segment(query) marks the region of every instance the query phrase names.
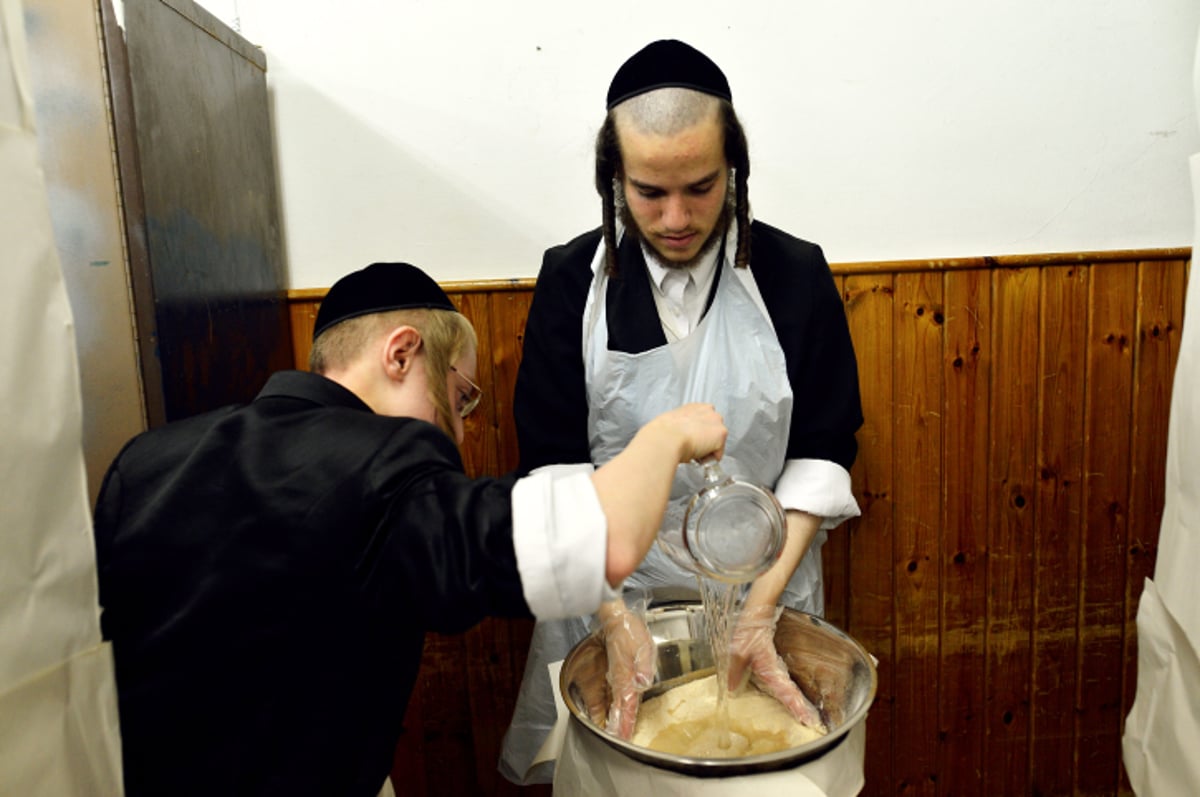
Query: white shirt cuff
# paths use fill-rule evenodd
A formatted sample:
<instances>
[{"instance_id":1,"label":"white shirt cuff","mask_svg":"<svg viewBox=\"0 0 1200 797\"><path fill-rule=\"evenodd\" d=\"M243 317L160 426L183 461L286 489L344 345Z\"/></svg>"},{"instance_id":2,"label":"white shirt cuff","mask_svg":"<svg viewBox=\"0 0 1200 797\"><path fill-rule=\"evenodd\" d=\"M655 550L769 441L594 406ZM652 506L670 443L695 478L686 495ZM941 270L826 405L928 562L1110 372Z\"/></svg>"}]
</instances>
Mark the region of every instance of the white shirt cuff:
<instances>
[{"instance_id":1,"label":"white shirt cuff","mask_svg":"<svg viewBox=\"0 0 1200 797\"><path fill-rule=\"evenodd\" d=\"M823 518L821 529L832 529L851 518L860 516L861 512L852 492L849 472L841 466L831 461L812 459L795 459L787 461L775 487L775 494L784 508L803 511Z\"/></svg>"},{"instance_id":2,"label":"white shirt cuff","mask_svg":"<svg viewBox=\"0 0 1200 797\"><path fill-rule=\"evenodd\" d=\"M607 522L591 479L592 465L586 464L546 466L517 481L512 494L513 542L524 595L532 613L540 620L574 617L593 613L603 601L613 599L617 593L606 583Z\"/></svg>"}]
</instances>

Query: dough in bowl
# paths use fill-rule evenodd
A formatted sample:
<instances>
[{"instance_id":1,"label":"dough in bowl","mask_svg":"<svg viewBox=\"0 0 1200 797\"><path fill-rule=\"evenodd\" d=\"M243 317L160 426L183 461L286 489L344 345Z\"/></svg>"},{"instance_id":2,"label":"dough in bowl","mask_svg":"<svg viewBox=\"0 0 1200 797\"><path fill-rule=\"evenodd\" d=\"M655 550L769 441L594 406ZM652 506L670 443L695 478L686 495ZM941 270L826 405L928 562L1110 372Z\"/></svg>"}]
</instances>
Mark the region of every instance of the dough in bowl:
<instances>
[{"instance_id":1,"label":"dough in bowl","mask_svg":"<svg viewBox=\"0 0 1200 797\"><path fill-rule=\"evenodd\" d=\"M728 698L729 730L727 746L722 746L716 722L717 680L714 674L673 688L641 704L632 742L637 745L668 754L697 758L731 758L773 753L807 743L823 735L823 731L810 728L798 722L778 701L749 684Z\"/></svg>"}]
</instances>

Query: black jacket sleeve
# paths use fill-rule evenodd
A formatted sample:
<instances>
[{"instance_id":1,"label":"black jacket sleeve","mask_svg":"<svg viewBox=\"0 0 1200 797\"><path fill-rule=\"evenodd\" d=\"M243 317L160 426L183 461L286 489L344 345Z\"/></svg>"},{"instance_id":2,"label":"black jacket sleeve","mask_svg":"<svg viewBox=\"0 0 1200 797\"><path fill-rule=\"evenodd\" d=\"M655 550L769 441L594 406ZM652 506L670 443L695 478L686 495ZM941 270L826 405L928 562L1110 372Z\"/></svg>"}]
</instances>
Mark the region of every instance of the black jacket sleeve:
<instances>
[{"instance_id":1,"label":"black jacket sleeve","mask_svg":"<svg viewBox=\"0 0 1200 797\"><path fill-rule=\"evenodd\" d=\"M596 230L546 252L538 277L525 329L523 352L515 387L513 407L520 454L519 473L523 475L542 465L590 462L587 428L588 406L583 358L582 317L592 277L590 263L600 239L600 232Z\"/></svg>"},{"instance_id":2,"label":"black jacket sleeve","mask_svg":"<svg viewBox=\"0 0 1200 797\"><path fill-rule=\"evenodd\" d=\"M863 422L855 353L850 336L844 306L821 248L755 221L751 268L785 354L788 374L794 397L792 420L787 452L787 459L821 459L835 462L849 470L857 455L856 432Z\"/></svg>"},{"instance_id":3,"label":"black jacket sleeve","mask_svg":"<svg viewBox=\"0 0 1200 797\"><path fill-rule=\"evenodd\" d=\"M382 516L378 523L378 562L368 541L364 558L366 587L396 609L399 615L417 615L423 628L443 633L463 632L487 616L531 616L523 595L513 544L511 497L515 477L472 479L463 473L452 441L434 426L414 423L400 429L380 451L373 479L380 485Z\"/></svg>"}]
</instances>

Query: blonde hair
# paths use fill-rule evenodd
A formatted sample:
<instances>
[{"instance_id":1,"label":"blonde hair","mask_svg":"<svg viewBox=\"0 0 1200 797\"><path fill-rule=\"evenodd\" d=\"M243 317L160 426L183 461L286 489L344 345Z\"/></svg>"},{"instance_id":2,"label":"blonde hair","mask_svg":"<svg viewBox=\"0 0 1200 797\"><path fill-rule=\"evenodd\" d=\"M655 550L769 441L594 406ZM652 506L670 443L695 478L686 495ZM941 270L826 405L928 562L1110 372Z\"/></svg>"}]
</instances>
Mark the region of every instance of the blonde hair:
<instances>
[{"instance_id":1,"label":"blonde hair","mask_svg":"<svg viewBox=\"0 0 1200 797\"><path fill-rule=\"evenodd\" d=\"M400 326L409 325L417 330L423 342L429 388L429 397L437 412L438 425L453 438L454 432L450 420L452 410L447 392L444 388L451 365L466 351L477 347L477 336L469 320L457 311L419 308L375 313L348 319L337 323L323 332L314 340L308 363L310 371L320 374L347 367L382 336Z\"/></svg>"}]
</instances>

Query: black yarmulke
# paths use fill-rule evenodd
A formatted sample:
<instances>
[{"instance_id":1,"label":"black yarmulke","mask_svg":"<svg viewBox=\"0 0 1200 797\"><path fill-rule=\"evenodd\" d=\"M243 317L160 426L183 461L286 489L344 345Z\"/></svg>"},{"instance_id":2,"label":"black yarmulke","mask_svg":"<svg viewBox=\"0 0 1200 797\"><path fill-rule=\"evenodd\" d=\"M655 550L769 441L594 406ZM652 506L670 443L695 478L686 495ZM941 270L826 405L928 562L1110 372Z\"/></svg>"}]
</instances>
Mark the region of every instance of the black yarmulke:
<instances>
[{"instance_id":1,"label":"black yarmulke","mask_svg":"<svg viewBox=\"0 0 1200 797\"><path fill-rule=\"evenodd\" d=\"M341 321L368 314L408 308L429 308L455 311L457 309L437 283L420 269L408 263L373 263L365 268L342 277L329 290L320 305L313 333L314 340L326 329Z\"/></svg>"},{"instance_id":2,"label":"black yarmulke","mask_svg":"<svg viewBox=\"0 0 1200 797\"><path fill-rule=\"evenodd\" d=\"M608 110L628 99L659 88L678 87L691 89L732 101L731 91L727 80L720 68L708 57L686 43L676 40L659 40L648 45L628 59L618 70L609 87L606 106Z\"/></svg>"}]
</instances>

